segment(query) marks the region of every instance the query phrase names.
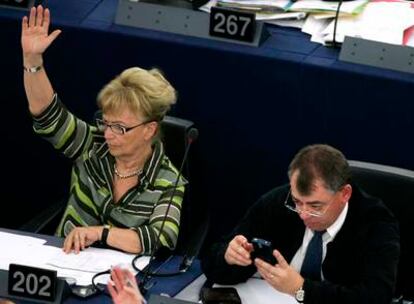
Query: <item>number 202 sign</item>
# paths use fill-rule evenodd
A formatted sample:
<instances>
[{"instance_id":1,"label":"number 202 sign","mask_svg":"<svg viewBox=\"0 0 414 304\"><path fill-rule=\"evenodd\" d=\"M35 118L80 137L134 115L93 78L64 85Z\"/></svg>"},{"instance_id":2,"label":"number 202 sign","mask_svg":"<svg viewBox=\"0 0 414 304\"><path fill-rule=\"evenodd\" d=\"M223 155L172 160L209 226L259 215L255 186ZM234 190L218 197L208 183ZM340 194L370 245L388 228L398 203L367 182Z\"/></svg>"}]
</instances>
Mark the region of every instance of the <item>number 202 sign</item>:
<instances>
[{"instance_id":1,"label":"number 202 sign","mask_svg":"<svg viewBox=\"0 0 414 304\"><path fill-rule=\"evenodd\" d=\"M56 271L49 270L15 264L9 264L8 291L9 295L19 296L21 297L40 300L55 301L56 289L57 275Z\"/></svg>"},{"instance_id":2,"label":"number 202 sign","mask_svg":"<svg viewBox=\"0 0 414 304\"><path fill-rule=\"evenodd\" d=\"M222 38L247 42L252 42L254 38L255 26L255 13L242 12L235 10L231 9L227 9L216 7L212 7L210 14L210 25L209 30L210 36L214 36Z\"/></svg>"}]
</instances>

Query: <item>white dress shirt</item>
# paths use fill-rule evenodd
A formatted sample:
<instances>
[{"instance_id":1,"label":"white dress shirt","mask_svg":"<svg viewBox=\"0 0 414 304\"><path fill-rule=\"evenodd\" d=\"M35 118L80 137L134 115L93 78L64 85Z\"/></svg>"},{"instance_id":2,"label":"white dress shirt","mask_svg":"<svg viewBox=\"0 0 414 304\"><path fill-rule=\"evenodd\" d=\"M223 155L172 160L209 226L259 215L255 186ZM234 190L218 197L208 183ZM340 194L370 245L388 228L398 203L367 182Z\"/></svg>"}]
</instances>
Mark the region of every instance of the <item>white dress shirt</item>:
<instances>
[{"instance_id":1,"label":"white dress shirt","mask_svg":"<svg viewBox=\"0 0 414 304\"><path fill-rule=\"evenodd\" d=\"M332 241L333 241L335 237L342 227L344 223L348 210L348 201L344 208L334 223L329 227L326 230L322 237L323 243L323 249L322 262L325 258L327 249L327 244ZM301 268L304 260L308 245L312 238L314 233L310 228L306 228L304 235L302 244L292 259L290 264L294 269L300 273ZM322 281L324 278L322 272L321 274Z\"/></svg>"}]
</instances>

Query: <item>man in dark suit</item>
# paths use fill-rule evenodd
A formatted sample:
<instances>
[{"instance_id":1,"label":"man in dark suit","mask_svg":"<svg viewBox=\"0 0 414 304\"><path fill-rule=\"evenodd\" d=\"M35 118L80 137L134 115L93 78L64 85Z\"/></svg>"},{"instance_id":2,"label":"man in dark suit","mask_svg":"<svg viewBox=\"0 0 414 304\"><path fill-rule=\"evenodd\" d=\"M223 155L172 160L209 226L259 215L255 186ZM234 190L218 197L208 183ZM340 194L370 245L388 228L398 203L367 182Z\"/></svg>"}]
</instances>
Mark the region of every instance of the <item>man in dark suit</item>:
<instances>
[{"instance_id":1,"label":"man in dark suit","mask_svg":"<svg viewBox=\"0 0 414 304\"><path fill-rule=\"evenodd\" d=\"M290 164L288 173L290 184L272 190L263 196L253 205L239 224L229 236L212 247L201 263L208 280L222 284L234 284L245 281L256 272L273 287L279 291L293 296L300 303L313 304L370 303L368 304L390 303L395 285L400 248L398 223L391 213L380 200L369 196L352 184L349 167L347 161L341 152L327 145L311 145L300 150ZM273 253L277 263L268 263L259 258L253 258L254 254L251 238L261 238L272 242Z\"/></svg>"}]
</instances>

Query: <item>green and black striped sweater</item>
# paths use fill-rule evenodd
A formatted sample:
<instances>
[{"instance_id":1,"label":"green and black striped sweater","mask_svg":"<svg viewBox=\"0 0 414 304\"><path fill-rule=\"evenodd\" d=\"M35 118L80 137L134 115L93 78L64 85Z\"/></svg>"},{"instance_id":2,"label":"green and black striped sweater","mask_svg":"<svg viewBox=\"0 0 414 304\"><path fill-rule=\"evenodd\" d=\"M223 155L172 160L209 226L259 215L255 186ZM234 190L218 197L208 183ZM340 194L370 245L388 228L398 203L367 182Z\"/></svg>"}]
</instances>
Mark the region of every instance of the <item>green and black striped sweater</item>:
<instances>
[{"instance_id":1,"label":"green and black striped sweater","mask_svg":"<svg viewBox=\"0 0 414 304\"><path fill-rule=\"evenodd\" d=\"M90 125L79 119L67 110L55 94L53 101L43 113L33 118L35 132L53 144L55 148L73 161L71 180L70 194L65 212L56 232L57 236L66 237L75 226L91 226L107 224L122 228L129 228L135 230L138 234L144 254L150 253L153 247L168 206L177 176L177 170L164 153L162 142L155 142L152 155L145 165L138 185L132 188L115 204L113 199L112 186L114 171L114 157L110 154L103 135L95 126ZM161 245L173 249L176 244L179 231L181 206L186 182L182 177L178 184L161 236Z\"/></svg>"}]
</instances>

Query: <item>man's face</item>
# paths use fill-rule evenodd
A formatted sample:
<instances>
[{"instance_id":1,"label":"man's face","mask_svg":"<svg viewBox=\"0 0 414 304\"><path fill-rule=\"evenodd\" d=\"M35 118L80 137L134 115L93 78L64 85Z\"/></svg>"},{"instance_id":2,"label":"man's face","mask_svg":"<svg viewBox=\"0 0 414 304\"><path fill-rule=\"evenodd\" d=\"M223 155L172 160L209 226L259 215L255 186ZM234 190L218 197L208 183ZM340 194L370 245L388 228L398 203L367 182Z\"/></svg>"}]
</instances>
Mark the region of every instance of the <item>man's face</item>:
<instances>
[{"instance_id":1,"label":"man's face","mask_svg":"<svg viewBox=\"0 0 414 304\"><path fill-rule=\"evenodd\" d=\"M321 231L326 229L333 224L340 214L346 203L350 198L352 193L352 187L348 184L338 191L334 193L326 188L322 180L318 179L314 182L310 195L301 195L298 191L296 186L297 184L298 171L295 171L292 175L290 180L291 192L291 196L300 217L308 228L312 230ZM321 216L315 216L310 214L321 214Z\"/></svg>"}]
</instances>

